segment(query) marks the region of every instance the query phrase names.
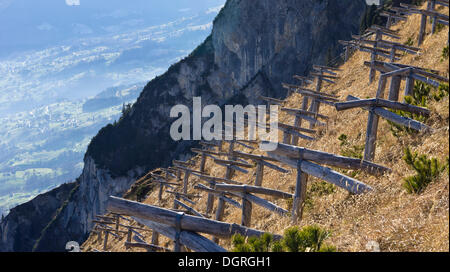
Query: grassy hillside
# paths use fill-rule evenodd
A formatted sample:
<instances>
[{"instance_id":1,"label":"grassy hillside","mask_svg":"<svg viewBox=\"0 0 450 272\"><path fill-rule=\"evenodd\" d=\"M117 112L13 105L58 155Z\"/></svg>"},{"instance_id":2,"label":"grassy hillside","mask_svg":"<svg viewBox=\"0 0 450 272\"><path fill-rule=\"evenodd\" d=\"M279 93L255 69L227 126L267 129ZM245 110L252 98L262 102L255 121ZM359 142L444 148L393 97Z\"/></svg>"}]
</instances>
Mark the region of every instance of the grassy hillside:
<instances>
[{"instance_id":1,"label":"grassy hillside","mask_svg":"<svg viewBox=\"0 0 450 272\"><path fill-rule=\"evenodd\" d=\"M429 98L428 107L432 113L426 123L436 130L432 133L423 133L415 134L401 133L395 136L389 123L380 118L375 162L391 168L393 172L380 177L376 177L353 171L345 172L374 188L373 192L361 195L351 195L344 190L311 177L308 183L308 195L302 220L298 226L317 225L332 232L327 242L337 247L337 251L366 251L366 244L370 241L378 241L381 251L449 251L449 176L448 167L419 194L407 192L403 186L404 178L416 174L402 158L405 148L437 159L443 164L448 163L449 149L449 98L448 93L439 102ZM363 151L368 112L359 109L337 112L334 107L323 105L320 113L330 117L327 127L320 129L317 136L318 140L313 142L300 140L299 145L307 148L326 151L335 154L358 157ZM339 95L342 101L349 95L365 98L375 97L379 74L372 84L368 84L369 69L362 64L371 58L368 53L356 52L349 61L340 67L343 71L339 73L340 78L334 86L325 85L323 90ZM442 56L443 49L447 46L448 34L448 27L444 27L435 35L427 35L422 47L422 53L418 56L406 55L398 62L438 70L442 76L449 76L449 59ZM253 205L252 228L280 234L291 225L290 218L285 218ZM295 189L296 171L291 169L290 173L282 174L266 168L264 174L263 186L293 193ZM398 29L402 38L401 43L406 43L410 40L416 41L420 22L419 15L413 15L405 22L401 22L391 28ZM173 196L164 193L164 201L158 205L157 189L150 188L144 203L172 208ZM241 211L227 204L224 221L239 224L241 219ZM220 177L225 176L225 168L216 165L209 159L205 167L210 175ZM254 182L255 169L251 169L249 174L236 173L234 180L249 184ZM84 245L84 250L101 249L101 244L96 241L97 235L91 235ZM111 239L109 251L125 251L124 239ZM294 94L287 99L287 107L298 108L301 104L301 96ZM202 193L204 197L193 207L204 213L206 205L206 194ZM289 124L293 124L293 117L281 112L280 121ZM289 201L267 198L283 208L289 208ZM172 242L162 237L159 244L172 248ZM220 244L227 249L231 248L231 240L221 240ZM190 184L198 182L197 178L191 177ZM439 12L448 14L448 9L441 8ZM190 187L189 192L198 194L199 192ZM240 146L241 151L251 152ZM199 157L192 158L199 163ZM136 190L140 182L131 190ZM263 154L256 150L254 154ZM150 234L146 240L150 242Z\"/></svg>"}]
</instances>

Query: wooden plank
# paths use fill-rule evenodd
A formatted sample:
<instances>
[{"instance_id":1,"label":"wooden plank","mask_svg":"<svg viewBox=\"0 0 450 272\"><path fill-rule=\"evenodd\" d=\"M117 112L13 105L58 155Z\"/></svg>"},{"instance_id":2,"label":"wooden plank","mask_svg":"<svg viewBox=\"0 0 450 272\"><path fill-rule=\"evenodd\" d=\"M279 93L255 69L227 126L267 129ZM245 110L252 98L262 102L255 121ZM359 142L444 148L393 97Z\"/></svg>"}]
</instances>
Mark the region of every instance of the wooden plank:
<instances>
[{"instance_id":1,"label":"wooden plank","mask_svg":"<svg viewBox=\"0 0 450 272\"><path fill-rule=\"evenodd\" d=\"M178 214L167 209L119 198L110 195L107 206L108 210L132 216L133 219L138 218L149 220L158 223L167 225L171 227L175 227L175 219ZM197 217L189 215L184 215L181 221L181 229L188 231L205 233L225 238L229 238L234 234L238 233L244 236L261 236L265 232L237 225L204 218ZM274 234L274 239L280 239L281 235ZM142 223L137 220L137 222Z\"/></svg>"},{"instance_id":2,"label":"wooden plank","mask_svg":"<svg viewBox=\"0 0 450 272\"><path fill-rule=\"evenodd\" d=\"M418 42L418 46L420 46L423 42L425 35L426 26L427 20L427 16L424 14L422 14L421 17L421 21L419 31Z\"/></svg>"},{"instance_id":3,"label":"wooden plank","mask_svg":"<svg viewBox=\"0 0 450 272\"><path fill-rule=\"evenodd\" d=\"M251 154L238 151L233 151L233 154L236 156L240 157L257 161L258 160L275 161L277 161L274 159L266 156L260 155Z\"/></svg>"},{"instance_id":4,"label":"wooden plank","mask_svg":"<svg viewBox=\"0 0 450 272\"><path fill-rule=\"evenodd\" d=\"M204 174L206 173L200 171L188 168L181 166L174 166L174 168L187 172Z\"/></svg>"},{"instance_id":5,"label":"wooden plank","mask_svg":"<svg viewBox=\"0 0 450 272\"><path fill-rule=\"evenodd\" d=\"M295 111L286 110L287 113L295 116L295 126L298 127L302 124L301 123L300 121L303 119L309 122L314 122L316 125L321 126L326 126L326 123L321 122L314 118L307 115L304 115L300 113L296 113Z\"/></svg>"},{"instance_id":6,"label":"wooden plank","mask_svg":"<svg viewBox=\"0 0 450 272\"><path fill-rule=\"evenodd\" d=\"M290 171L286 169L274 164L264 161L262 161L262 166L267 166L268 167L275 170L276 171L284 173L288 173ZM261 175L261 182L262 180L262 173ZM261 172L262 170L263 172L263 167L262 168ZM255 184L256 186L256 183Z\"/></svg>"},{"instance_id":7,"label":"wooden plank","mask_svg":"<svg viewBox=\"0 0 450 272\"><path fill-rule=\"evenodd\" d=\"M217 182L228 183L241 185L243 183L229 179L217 177L215 177L207 175L203 175L195 173L193 173L193 174L201 179L210 182L208 181L212 181L215 183Z\"/></svg>"},{"instance_id":8,"label":"wooden plank","mask_svg":"<svg viewBox=\"0 0 450 272\"><path fill-rule=\"evenodd\" d=\"M322 166L305 160L302 160L300 164L301 170L307 174L323 180L333 184L346 190L354 194L360 194L368 192L373 190L371 187L357 180L350 177L346 176L327 167ZM268 154L293 168L297 168L298 164L298 161L275 153L269 150Z\"/></svg>"},{"instance_id":9,"label":"wooden plank","mask_svg":"<svg viewBox=\"0 0 450 272\"><path fill-rule=\"evenodd\" d=\"M103 250L104 251L108 250L107 249L107 245L109 236L109 231L104 231L105 239L104 237Z\"/></svg>"},{"instance_id":10,"label":"wooden plank","mask_svg":"<svg viewBox=\"0 0 450 272\"><path fill-rule=\"evenodd\" d=\"M244 197L242 199L242 212L241 221L241 225L248 227L252 226L251 225L252 208L252 204L247 198L245 194Z\"/></svg>"},{"instance_id":11,"label":"wooden plank","mask_svg":"<svg viewBox=\"0 0 450 272\"><path fill-rule=\"evenodd\" d=\"M298 221L302 218L304 202L306 198L306 191L307 187L308 175L301 171L300 165L297 169L297 176L295 193L293 199L292 216L292 220L294 223L298 223Z\"/></svg>"},{"instance_id":12,"label":"wooden plank","mask_svg":"<svg viewBox=\"0 0 450 272\"><path fill-rule=\"evenodd\" d=\"M269 195L277 198L288 199L293 197L293 195L292 194L277 190L268 188L264 188L259 186L243 185L238 185L220 184L216 184L216 190L221 191L237 192L246 193L251 193Z\"/></svg>"},{"instance_id":13,"label":"wooden plank","mask_svg":"<svg viewBox=\"0 0 450 272\"><path fill-rule=\"evenodd\" d=\"M191 162L181 161L177 160L173 160L172 163L175 164L187 167L194 167L195 165L195 163Z\"/></svg>"},{"instance_id":14,"label":"wooden plank","mask_svg":"<svg viewBox=\"0 0 450 272\"><path fill-rule=\"evenodd\" d=\"M434 79L440 81L448 83L449 81L449 79L445 77L439 75L437 71L430 72L418 67L410 66L415 74L421 75L425 77Z\"/></svg>"},{"instance_id":15,"label":"wooden plank","mask_svg":"<svg viewBox=\"0 0 450 272\"><path fill-rule=\"evenodd\" d=\"M235 165L224 164L219 162L216 162L216 164L220 165L227 168L228 169L230 168L237 171L241 172L245 174L248 174L248 171ZM228 173L232 173L231 171L227 171ZM227 175L225 176L232 176L229 174Z\"/></svg>"},{"instance_id":16,"label":"wooden plank","mask_svg":"<svg viewBox=\"0 0 450 272\"><path fill-rule=\"evenodd\" d=\"M364 99L352 100L345 102L336 103L335 106L337 111L340 111L354 108L367 107L384 107L392 109L405 111L425 116L430 116L430 111L425 108L412 105L383 99L379 98L375 98L373 99Z\"/></svg>"},{"instance_id":17,"label":"wooden plank","mask_svg":"<svg viewBox=\"0 0 450 272\"><path fill-rule=\"evenodd\" d=\"M191 198L201 198L201 195L197 195L184 193L168 190L166 190L167 193L171 193L172 194L186 197Z\"/></svg>"},{"instance_id":18,"label":"wooden plank","mask_svg":"<svg viewBox=\"0 0 450 272\"><path fill-rule=\"evenodd\" d=\"M259 96L259 99L267 101L271 103L277 104L280 105L285 103L285 101L283 100L267 97L261 96Z\"/></svg>"},{"instance_id":19,"label":"wooden plank","mask_svg":"<svg viewBox=\"0 0 450 272\"><path fill-rule=\"evenodd\" d=\"M252 168L255 166L250 164L231 160L217 159L215 159L214 162L222 164L231 165L240 166L238 167Z\"/></svg>"},{"instance_id":20,"label":"wooden plank","mask_svg":"<svg viewBox=\"0 0 450 272\"><path fill-rule=\"evenodd\" d=\"M322 100L332 101L334 102L339 101L339 100L333 97L325 95L323 93L315 91L312 91L308 89L302 88L296 88L295 91L297 93L311 97L316 98L318 98Z\"/></svg>"},{"instance_id":21,"label":"wooden plank","mask_svg":"<svg viewBox=\"0 0 450 272\"><path fill-rule=\"evenodd\" d=\"M186 204L180 201L175 199L174 201L176 201L178 205L184 208L189 212L193 213L193 215L194 215L205 218L206 217L201 214L201 213L197 211L193 208Z\"/></svg>"},{"instance_id":22,"label":"wooden plank","mask_svg":"<svg viewBox=\"0 0 450 272\"><path fill-rule=\"evenodd\" d=\"M255 186L261 186L263 181L264 171L264 165L262 160L260 160L257 164L256 174L255 179Z\"/></svg>"},{"instance_id":23,"label":"wooden plank","mask_svg":"<svg viewBox=\"0 0 450 272\"><path fill-rule=\"evenodd\" d=\"M393 171L386 167L370 162L354 158L345 157L321 151L313 150L295 146L291 145L287 145L278 143L277 145L277 149L270 153L276 154L294 159L299 159L301 153L304 160L307 160L331 166L345 169L362 170L375 175ZM268 155L277 159L279 159L271 155ZM262 142L268 144L270 142ZM276 144L275 142L270 144Z\"/></svg>"},{"instance_id":24,"label":"wooden plank","mask_svg":"<svg viewBox=\"0 0 450 272\"><path fill-rule=\"evenodd\" d=\"M127 242L126 240L125 245L125 247L130 248L140 248L152 251L171 252L172 252L172 250L159 246L156 245L139 242Z\"/></svg>"},{"instance_id":25,"label":"wooden plank","mask_svg":"<svg viewBox=\"0 0 450 272\"><path fill-rule=\"evenodd\" d=\"M335 79L339 79L339 77L334 75L329 75L314 73L310 73L310 76L315 77L319 77L323 79L324 78Z\"/></svg>"},{"instance_id":26,"label":"wooden plank","mask_svg":"<svg viewBox=\"0 0 450 272\"><path fill-rule=\"evenodd\" d=\"M226 202L234 206L239 209L243 208L242 207L240 203L230 198L225 196L223 193L207 187L202 184L198 184L193 188L196 189L201 190L215 195L216 196L223 199Z\"/></svg>"},{"instance_id":27,"label":"wooden plank","mask_svg":"<svg viewBox=\"0 0 450 272\"><path fill-rule=\"evenodd\" d=\"M279 128L283 128L296 131L299 132L303 132L313 134L317 133L316 132L316 130L304 128L292 126L287 124L281 123L279 121L278 126Z\"/></svg>"},{"instance_id":28,"label":"wooden plank","mask_svg":"<svg viewBox=\"0 0 450 272\"><path fill-rule=\"evenodd\" d=\"M189 176L190 178L191 171L185 171L184 177L183 180L183 193L186 194L187 194L188 188Z\"/></svg>"},{"instance_id":29,"label":"wooden plank","mask_svg":"<svg viewBox=\"0 0 450 272\"><path fill-rule=\"evenodd\" d=\"M293 78L294 78L301 81L303 84L301 85L304 85L304 83L312 84L313 83L313 79L305 76L294 75Z\"/></svg>"},{"instance_id":30,"label":"wooden plank","mask_svg":"<svg viewBox=\"0 0 450 272\"><path fill-rule=\"evenodd\" d=\"M415 82L414 78L410 76L409 75L406 79L405 89L404 96L409 96L413 95L414 90L414 86ZM428 114L429 116L429 112L428 110Z\"/></svg>"},{"instance_id":31,"label":"wooden plank","mask_svg":"<svg viewBox=\"0 0 450 272\"><path fill-rule=\"evenodd\" d=\"M294 92L297 90L304 91L309 93L318 94L316 95L326 96L332 98L338 98L339 96L318 91L314 90L313 90L299 86L294 85L290 84L282 83L282 86L285 88L293 90Z\"/></svg>"},{"instance_id":32,"label":"wooden plank","mask_svg":"<svg viewBox=\"0 0 450 272\"><path fill-rule=\"evenodd\" d=\"M297 137L301 138L311 141L317 140L313 137L311 137L298 132L294 130L289 129L281 127L279 127L279 130L281 130L286 134L290 134Z\"/></svg>"},{"instance_id":33,"label":"wooden plank","mask_svg":"<svg viewBox=\"0 0 450 272\"><path fill-rule=\"evenodd\" d=\"M284 107L280 109L283 111L296 113L294 114L300 114L312 116L316 118L320 118L328 121L329 117L321 114L305 110L289 108L287 108Z\"/></svg>"},{"instance_id":34,"label":"wooden plank","mask_svg":"<svg viewBox=\"0 0 450 272\"><path fill-rule=\"evenodd\" d=\"M365 161L373 161L374 159L376 144L377 133L379 120L379 116L375 114L374 109L376 108L372 107L370 108L369 109L369 115L367 123L366 136L366 140L364 152L364 157L363 157Z\"/></svg>"},{"instance_id":35,"label":"wooden plank","mask_svg":"<svg viewBox=\"0 0 450 272\"><path fill-rule=\"evenodd\" d=\"M340 71L344 71L342 69L334 67L326 66L322 65L318 65L314 64L313 67L313 69L322 70Z\"/></svg>"},{"instance_id":36,"label":"wooden plank","mask_svg":"<svg viewBox=\"0 0 450 272\"><path fill-rule=\"evenodd\" d=\"M416 120L401 116L389 111L382 108L375 108L373 109L374 113L383 118L390 121L402 126L419 131L430 131L434 130L430 127ZM353 96L348 96L347 99L352 100L360 99L358 98ZM367 108L363 108L363 109L368 110Z\"/></svg>"},{"instance_id":37,"label":"wooden plank","mask_svg":"<svg viewBox=\"0 0 450 272\"><path fill-rule=\"evenodd\" d=\"M196 252L226 252L226 250L210 240L203 236L202 236L195 232L182 230L179 234L179 239L181 244L191 249ZM177 231L176 231L175 227L162 224L161 223L146 219L137 217L133 217L134 220L153 229L159 233L175 241Z\"/></svg>"},{"instance_id":38,"label":"wooden plank","mask_svg":"<svg viewBox=\"0 0 450 272\"><path fill-rule=\"evenodd\" d=\"M289 215L289 211L286 210L269 201L249 193L248 192L245 196L247 200L257 205L276 213L282 216L286 216ZM236 193L232 193L242 198L244 197L244 193L234 192Z\"/></svg>"}]
</instances>

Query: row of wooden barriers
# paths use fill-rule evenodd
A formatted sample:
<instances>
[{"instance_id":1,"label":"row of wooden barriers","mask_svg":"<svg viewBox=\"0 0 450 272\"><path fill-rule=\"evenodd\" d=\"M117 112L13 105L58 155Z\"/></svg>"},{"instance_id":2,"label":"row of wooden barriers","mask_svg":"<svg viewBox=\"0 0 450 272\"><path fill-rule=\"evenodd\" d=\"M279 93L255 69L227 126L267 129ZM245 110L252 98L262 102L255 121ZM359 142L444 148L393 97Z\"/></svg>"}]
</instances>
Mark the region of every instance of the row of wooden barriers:
<instances>
[{"instance_id":1,"label":"row of wooden barriers","mask_svg":"<svg viewBox=\"0 0 450 272\"><path fill-rule=\"evenodd\" d=\"M159 190L158 199L162 201L164 192L174 196L173 205L170 209L110 196L106 215L97 215L93 221L94 225L93 233L97 234L99 243L103 243L102 251L107 251L109 236L120 238L126 234L125 248L142 248L148 251L207 251L222 252L227 251L218 244L219 239L228 239L236 233L246 236L260 236L265 232L251 228L252 206L257 205L282 216L291 216L293 223L298 223L302 216L307 184L309 176L331 183L353 194L361 194L374 190L368 185L333 169L351 169L363 171L372 175L382 175L392 170L374 162L379 117L410 129L429 133L434 130L422 122L396 114L393 110L399 110L425 116L430 114L428 109L408 104L399 100L401 81L405 81L404 97L413 94L415 80L436 86L443 82L448 82L448 78L440 76L438 71L398 63L402 55L398 53L411 54L420 54L422 49L390 41L400 38L397 32L390 29L393 24L411 14L420 14L422 18L418 40L419 47L424 39L427 17L431 18L434 33L436 23L448 25L448 16L434 11L436 5L448 6L448 1L429 0L427 10L420 10L417 6L405 5L382 13L389 19L386 27L373 25L362 35L354 36L352 41L339 41L345 48L345 61L354 49L370 53L371 59L363 64L370 68L369 82L374 81L376 72L380 73L377 91L374 98L364 99L349 95L345 101L340 101L338 96L322 90L324 84L332 86L339 77L337 68L318 65L314 65L311 73L307 76L293 75L299 84L282 84L289 94L296 93L302 96L302 105L298 108L285 107L286 101L277 98L259 97L269 105L277 105L284 112L295 117L293 124L277 123L282 135L282 143L276 143L277 148L264 155L257 155L258 145L265 142L238 139L226 140L200 141L200 148L192 148L192 152L198 154L195 160L183 161L174 160L171 167L150 172L143 183L156 185ZM328 116L319 113L321 106L333 107L338 111L362 108L369 113L363 159L350 158L298 146L299 140L314 141L318 127L327 125ZM285 166L297 171L294 194L264 187L264 169L269 168L284 174L292 171ZM222 222L227 204L241 210L241 225ZM211 176L205 169L206 160L212 160L215 165L227 169L223 177ZM253 184L239 182L233 179L236 172L247 174L251 168L256 168ZM287 210L267 200L263 196L284 199L292 199L292 211ZM160 233L174 241L172 250L159 245ZM202 196L208 197L204 211L197 210L193 207ZM145 242L146 234L152 234L151 242ZM249 150L245 152L236 150L236 146ZM214 204L217 197L217 206L213 215ZM212 235L211 240L201 234ZM281 235L274 235L274 239L281 239ZM198 194L188 193L194 189ZM391 84L386 92L388 80Z\"/></svg>"}]
</instances>

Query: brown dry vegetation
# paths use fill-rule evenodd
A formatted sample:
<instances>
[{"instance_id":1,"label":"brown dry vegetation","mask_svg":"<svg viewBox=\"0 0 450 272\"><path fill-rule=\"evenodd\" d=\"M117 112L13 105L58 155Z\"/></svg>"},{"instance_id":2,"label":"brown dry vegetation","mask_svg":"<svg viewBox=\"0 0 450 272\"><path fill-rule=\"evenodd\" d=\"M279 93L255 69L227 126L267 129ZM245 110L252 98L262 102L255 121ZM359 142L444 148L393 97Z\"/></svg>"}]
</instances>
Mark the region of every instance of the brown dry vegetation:
<instances>
[{"instance_id":1,"label":"brown dry vegetation","mask_svg":"<svg viewBox=\"0 0 450 272\"><path fill-rule=\"evenodd\" d=\"M332 232L332 236L326 241L336 246L339 251L366 251L366 243L371 240L379 242L382 251L449 251L449 177L447 169L420 194L408 194L402 186L404 177L415 174L402 159L404 148L409 147L414 151L437 158L443 163L449 155L449 96L438 102L430 102L431 116L427 123L436 129L434 133L411 135L396 137L391 133L389 124L381 119L379 126L375 162L391 168L393 172L380 178L357 172L355 178L372 186L375 190L371 193L360 195L351 195L343 189L337 188L334 193L322 195L310 192L313 184L321 181L310 177L308 184L308 199L300 226L316 224ZM300 140L299 145L312 149L321 150L331 153L341 154L339 135L346 134L350 145L363 145L365 136L367 113L359 108L338 113L333 107L322 105L320 113L330 117L327 127L319 131L318 140L313 142ZM342 101L350 94L362 98L375 97L379 74L372 84L368 84L369 69L362 64L370 58L367 53L356 52L349 61L340 67L343 71L339 73L340 78L335 86L325 86L324 90L339 95ZM443 77L449 75L448 60L441 61L441 53L448 40L448 27L444 27L441 31L433 35L427 35L422 46L421 56L406 55L398 62L438 70ZM253 205L252 228L280 234L291 225L290 218L285 218ZM295 189L296 170L292 169L287 175L265 168L263 186L293 193ZM407 22L401 22L391 28L398 30L404 44L410 37L416 42L420 21L419 15L412 15ZM165 194L163 203L158 203L157 190L153 189L144 202L150 204L172 208L173 195ZM240 223L241 211L227 204L224 221L232 223ZM210 175L221 177L225 176L225 168L215 165L209 158L206 168ZM255 169L251 169L249 174L236 173L234 179L251 185L254 180ZM84 245L84 250L101 249L96 235L91 235ZM124 239L112 239L108 251L124 251ZM295 94L287 99L287 107L299 108L301 97ZM198 201L194 208L203 213L206 206L206 194L202 193L205 197ZM293 124L293 117L281 112L280 121L289 124ZM287 201L267 198L285 209L290 207ZM172 248L172 242L162 237L160 245ZM221 240L220 244L229 250L231 246L229 240ZM193 176L189 181L192 185L200 181ZM448 14L448 8L443 9L439 12ZM199 193L191 187L190 193ZM251 152L242 147L238 147L245 152ZM200 160L195 156L194 161ZM150 241L150 234L146 241Z\"/></svg>"}]
</instances>

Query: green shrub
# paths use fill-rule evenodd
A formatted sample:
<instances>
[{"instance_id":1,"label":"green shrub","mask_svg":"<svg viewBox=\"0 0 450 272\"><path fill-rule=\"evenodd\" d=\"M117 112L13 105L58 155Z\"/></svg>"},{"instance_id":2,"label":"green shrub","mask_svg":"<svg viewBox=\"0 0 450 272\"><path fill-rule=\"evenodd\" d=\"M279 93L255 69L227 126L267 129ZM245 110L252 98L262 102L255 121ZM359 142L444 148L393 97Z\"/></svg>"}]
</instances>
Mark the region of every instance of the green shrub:
<instances>
[{"instance_id":1,"label":"green shrub","mask_svg":"<svg viewBox=\"0 0 450 272\"><path fill-rule=\"evenodd\" d=\"M404 99L407 104L423 107L427 107L427 102L431 95L432 86L424 83L420 81L416 81L414 87L412 96L405 96ZM390 125L390 130L394 136L399 137L405 133L409 134L413 134L417 133L417 131L397 124L388 120L387 121ZM427 118L421 115L413 114L409 112L405 111L397 110L389 110L398 115L419 121L420 122L425 122Z\"/></svg>"},{"instance_id":2,"label":"green shrub","mask_svg":"<svg viewBox=\"0 0 450 272\"><path fill-rule=\"evenodd\" d=\"M416 81L414 86L413 95L404 97L406 103L409 104L422 107L428 107L428 101L432 99L438 102L444 97L449 96L449 84L441 83L438 88L420 81ZM390 121L386 121L391 125L390 129L394 136L399 137L405 132L408 134L414 134L418 132L416 131L396 124ZM391 112L395 113L401 116L413 119L423 123L426 122L427 118L421 115L413 114L409 112L398 110L391 110Z\"/></svg>"},{"instance_id":3,"label":"green shrub","mask_svg":"<svg viewBox=\"0 0 450 272\"><path fill-rule=\"evenodd\" d=\"M336 186L330 183L323 181L317 181L312 183L309 190L310 194L317 196L329 195L330 194L334 193L336 190Z\"/></svg>"},{"instance_id":4,"label":"green shrub","mask_svg":"<svg viewBox=\"0 0 450 272\"><path fill-rule=\"evenodd\" d=\"M441 61L445 61L444 60L449 58L449 47L447 44L447 46L443 48L441 57Z\"/></svg>"},{"instance_id":5,"label":"green shrub","mask_svg":"<svg viewBox=\"0 0 450 272\"><path fill-rule=\"evenodd\" d=\"M414 42L413 37L409 37L408 39L404 44L404 45L409 46L413 46Z\"/></svg>"},{"instance_id":6,"label":"green shrub","mask_svg":"<svg viewBox=\"0 0 450 272\"><path fill-rule=\"evenodd\" d=\"M342 134L337 138L342 142L340 143L341 149L341 155L343 156L361 159L363 158L364 145L350 145L350 143L348 140L348 136L344 134Z\"/></svg>"},{"instance_id":7,"label":"green shrub","mask_svg":"<svg viewBox=\"0 0 450 272\"><path fill-rule=\"evenodd\" d=\"M249 237L247 242L245 242L245 238L242 235L238 234L233 235L232 240L233 249L231 250L234 252L269 252L272 247L273 239L273 235L272 235L268 233L264 233L261 237Z\"/></svg>"},{"instance_id":8,"label":"green shrub","mask_svg":"<svg viewBox=\"0 0 450 272\"><path fill-rule=\"evenodd\" d=\"M440 23L436 23L435 33L437 33L441 31L445 26L445 25Z\"/></svg>"},{"instance_id":9,"label":"green shrub","mask_svg":"<svg viewBox=\"0 0 450 272\"><path fill-rule=\"evenodd\" d=\"M303 252L307 251L314 252L332 252L336 251L336 247L329 245L323 243L330 236L330 232L320 228L321 227L315 226L306 226L300 230L297 226L291 227L285 230L283 238L279 241L274 241L272 235L267 233L263 234L261 237L249 237L246 242L244 237L239 234L235 234L232 238L233 252L270 252L268 251L277 252Z\"/></svg>"},{"instance_id":10,"label":"green shrub","mask_svg":"<svg viewBox=\"0 0 450 272\"><path fill-rule=\"evenodd\" d=\"M441 83L438 88L438 90L433 93L433 98L435 101L439 101L444 97L449 95L449 85L447 84Z\"/></svg>"},{"instance_id":11,"label":"green shrub","mask_svg":"<svg viewBox=\"0 0 450 272\"><path fill-rule=\"evenodd\" d=\"M404 180L403 186L407 191L409 193L414 193L418 194L443 171L449 165L441 165L437 159L435 158L428 159L426 155L421 155L419 156L417 152L412 153L410 149L406 147L405 152L403 159L416 173L414 176L406 177Z\"/></svg>"}]
</instances>

